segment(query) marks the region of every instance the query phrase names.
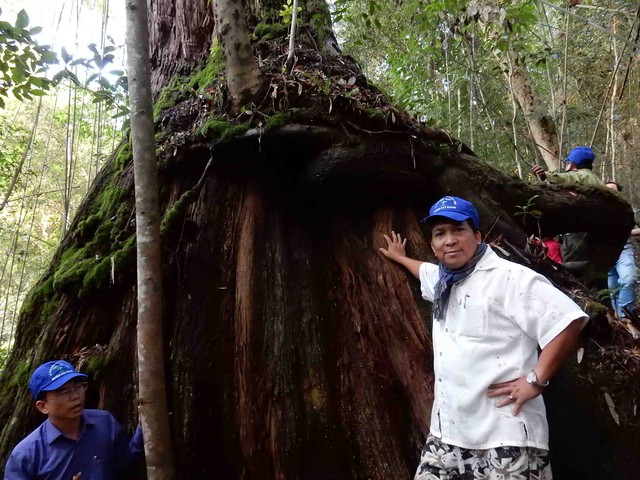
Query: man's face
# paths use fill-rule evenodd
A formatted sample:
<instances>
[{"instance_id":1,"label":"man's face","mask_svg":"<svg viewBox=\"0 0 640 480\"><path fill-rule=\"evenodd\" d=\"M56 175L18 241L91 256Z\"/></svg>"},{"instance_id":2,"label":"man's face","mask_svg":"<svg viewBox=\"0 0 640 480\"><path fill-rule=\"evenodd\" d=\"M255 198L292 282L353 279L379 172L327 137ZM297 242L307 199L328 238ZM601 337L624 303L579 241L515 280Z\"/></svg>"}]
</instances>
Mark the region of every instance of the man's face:
<instances>
[{"instance_id":1,"label":"man's face","mask_svg":"<svg viewBox=\"0 0 640 480\"><path fill-rule=\"evenodd\" d=\"M45 392L44 400L37 400L36 405L37 409L44 414L49 416L54 424L58 421L67 421L77 419L82 416L85 399L85 394L87 383L81 378L74 378L56 390Z\"/></svg>"},{"instance_id":2,"label":"man's face","mask_svg":"<svg viewBox=\"0 0 640 480\"><path fill-rule=\"evenodd\" d=\"M431 228L431 246L434 253L440 262L450 269L458 269L464 266L474 255L478 245L481 241L481 234L477 230L475 233L467 221L461 222L456 222L451 220L434 223Z\"/></svg>"}]
</instances>

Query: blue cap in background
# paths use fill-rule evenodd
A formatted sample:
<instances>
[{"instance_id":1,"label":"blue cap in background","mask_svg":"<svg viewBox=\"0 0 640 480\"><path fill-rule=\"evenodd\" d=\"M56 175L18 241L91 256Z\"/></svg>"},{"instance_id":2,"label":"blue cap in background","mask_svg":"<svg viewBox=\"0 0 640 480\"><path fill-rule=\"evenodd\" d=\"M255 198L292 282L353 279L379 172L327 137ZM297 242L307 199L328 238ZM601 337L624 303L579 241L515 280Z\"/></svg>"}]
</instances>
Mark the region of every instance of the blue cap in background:
<instances>
[{"instance_id":1,"label":"blue cap in background","mask_svg":"<svg viewBox=\"0 0 640 480\"><path fill-rule=\"evenodd\" d=\"M578 167L583 167L590 168L595 160L595 154L591 148L584 146L580 146L575 148L571 150L568 156L564 161L567 162L571 162Z\"/></svg>"}]
</instances>

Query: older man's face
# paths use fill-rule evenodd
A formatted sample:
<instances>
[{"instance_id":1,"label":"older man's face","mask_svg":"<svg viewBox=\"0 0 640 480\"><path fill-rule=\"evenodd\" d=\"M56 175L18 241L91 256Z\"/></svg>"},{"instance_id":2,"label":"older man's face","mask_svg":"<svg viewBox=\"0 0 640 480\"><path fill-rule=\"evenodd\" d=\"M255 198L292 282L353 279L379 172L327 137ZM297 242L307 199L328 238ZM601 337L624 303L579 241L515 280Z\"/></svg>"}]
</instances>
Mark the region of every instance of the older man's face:
<instances>
[{"instance_id":1,"label":"older man's face","mask_svg":"<svg viewBox=\"0 0 640 480\"><path fill-rule=\"evenodd\" d=\"M463 267L474 255L478 245L481 241L481 235L479 231L474 232L468 222L443 221L435 223L431 226L431 246L434 253L440 262L450 269L457 269Z\"/></svg>"}]
</instances>

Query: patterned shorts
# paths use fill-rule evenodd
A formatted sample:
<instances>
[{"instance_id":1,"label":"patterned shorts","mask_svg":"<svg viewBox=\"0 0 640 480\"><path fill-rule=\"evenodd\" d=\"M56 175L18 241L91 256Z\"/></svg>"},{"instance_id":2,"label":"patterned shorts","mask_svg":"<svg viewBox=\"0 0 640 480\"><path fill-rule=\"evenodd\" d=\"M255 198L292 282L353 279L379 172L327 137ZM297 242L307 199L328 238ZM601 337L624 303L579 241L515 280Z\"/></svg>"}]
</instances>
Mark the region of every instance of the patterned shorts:
<instances>
[{"instance_id":1,"label":"patterned shorts","mask_svg":"<svg viewBox=\"0 0 640 480\"><path fill-rule=\"evenodd\" d=\"M534 448L522 447L500 447L483 450L467 449L443 443L436 437L430 434L421 454L421 459L414 480L478 480L482 479L491 480L552 480L552 475L548 451Z\"/></svg>"}]
</instances>

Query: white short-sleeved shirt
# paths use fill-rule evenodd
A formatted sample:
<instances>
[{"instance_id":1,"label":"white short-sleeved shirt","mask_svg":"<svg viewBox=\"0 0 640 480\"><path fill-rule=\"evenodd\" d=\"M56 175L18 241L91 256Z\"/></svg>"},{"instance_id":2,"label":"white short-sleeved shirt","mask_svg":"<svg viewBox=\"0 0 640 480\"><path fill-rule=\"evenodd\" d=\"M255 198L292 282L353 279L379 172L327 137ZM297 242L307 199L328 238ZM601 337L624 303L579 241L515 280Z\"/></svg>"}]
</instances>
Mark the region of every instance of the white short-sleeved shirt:
<instances>
[{"instance_id":1,"label":"white short-sleeved shirt","mask_svg":"<svg viewBox=\"0 0 640 480\"><path fill-rule=\"evenodd\" d=\"M517 416L513 415L513 404L498 408L494 405L504 397L489 398L486 391L491 384L512 380L527 374L536 366L538 356L537 345L544 347L577 318L589 318L572 300L556 288L544 277L526 267L500 258L489 247L470 276L452 286L445 319L433 322L433 339L435 384L434 401L431 420L431 433L446 443L469 449L485 449L503 446L548 449L548 428L543 398L539 396L525 403ZM420 279L423 298L432 302L439 274L437 264L423 263L420 268Z\"/></svg>"}]
</instances>

